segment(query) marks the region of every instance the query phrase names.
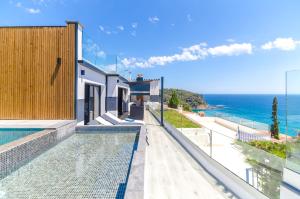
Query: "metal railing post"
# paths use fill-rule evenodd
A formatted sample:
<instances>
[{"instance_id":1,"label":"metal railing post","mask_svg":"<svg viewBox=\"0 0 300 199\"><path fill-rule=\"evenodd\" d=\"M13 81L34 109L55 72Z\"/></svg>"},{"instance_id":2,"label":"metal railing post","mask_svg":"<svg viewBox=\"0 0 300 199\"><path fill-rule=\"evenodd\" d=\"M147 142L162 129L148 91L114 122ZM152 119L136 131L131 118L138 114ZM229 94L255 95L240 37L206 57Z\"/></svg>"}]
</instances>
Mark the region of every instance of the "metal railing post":
<instances>
[{"instance_id":1,"label":"metal railing post","mask_svg":"<svg viewBox=\"0 0 300 199\"><path fill-rule=\"evenodd\" d=\"M212 130L210 130L210 156L212 159Z\"/></svg>"},{"instance_id":2,"label":"metal railing post","mask_svg":"<svg viewBox=\"0 0 300 199\"><path fill-rule=\"evenodd\" d=\"M164 126L164 122L163 111L163 96L164 90L163 92L164 88L164 77L161 77L161 126Z\"/></svg>"}]
</instances>

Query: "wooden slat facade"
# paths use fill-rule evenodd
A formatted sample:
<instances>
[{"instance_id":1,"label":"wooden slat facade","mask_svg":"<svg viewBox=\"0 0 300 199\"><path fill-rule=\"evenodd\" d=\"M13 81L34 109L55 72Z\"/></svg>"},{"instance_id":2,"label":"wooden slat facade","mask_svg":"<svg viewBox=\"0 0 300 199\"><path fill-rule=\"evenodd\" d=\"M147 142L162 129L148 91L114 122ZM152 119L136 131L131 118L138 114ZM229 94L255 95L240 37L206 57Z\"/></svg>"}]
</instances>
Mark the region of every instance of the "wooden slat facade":
<instances>
[{"instance_id":1,"label":"wooden slat facade","mask_svg":"<svg viewBox=\"0 0 300 199\"><path fill-rule=\"evenodd\" d=\"M65 27L0 27L0 119L75 119L74 103L75 95L75 50L75 24L69 24Z\"/></svg>"}]
</instances>

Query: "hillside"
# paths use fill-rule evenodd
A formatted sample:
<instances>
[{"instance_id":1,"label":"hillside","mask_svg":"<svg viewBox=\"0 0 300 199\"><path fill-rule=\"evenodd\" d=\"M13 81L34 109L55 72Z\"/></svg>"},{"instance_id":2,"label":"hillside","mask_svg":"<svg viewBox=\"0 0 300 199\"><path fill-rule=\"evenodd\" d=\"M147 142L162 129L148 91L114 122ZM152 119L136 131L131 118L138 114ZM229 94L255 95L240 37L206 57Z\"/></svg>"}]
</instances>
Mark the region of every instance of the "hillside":
<instances>
[{"instance_id":1,"label":"hillside","mask_svg":"<svg viewBox=\"0 0 300 199\"><path fill-rule=\"evenodd\" d=\"M207 105L202 95L188 91L179 89L168 88L170 89L164 89L164 102L168 102L171 97L172 92L175 90L181 102L182 101L184 105L185 103L189 105L193 108L191 109L197 109L202 108L207 106Z\"/></svg>"}]
</instances>

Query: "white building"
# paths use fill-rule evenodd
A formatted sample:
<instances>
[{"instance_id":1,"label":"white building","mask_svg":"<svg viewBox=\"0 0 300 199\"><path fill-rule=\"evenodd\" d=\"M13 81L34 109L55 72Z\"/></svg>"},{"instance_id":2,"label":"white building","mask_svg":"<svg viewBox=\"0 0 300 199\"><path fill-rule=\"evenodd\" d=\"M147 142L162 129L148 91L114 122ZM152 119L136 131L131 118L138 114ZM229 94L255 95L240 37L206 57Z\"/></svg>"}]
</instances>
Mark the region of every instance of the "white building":
<instances>
[{"instance_id":1,"label":"white building","mask_svg":"<svg viewBox=\"0 0 300 199\"><path fill-rule=\"evenodd\" d=\"M77 59L78 63L77 70L77 102L76 104L77 120L79 124L86 124L91 121L100 116L106 112L110 112L116 116L119 116L129 111L129 98L130 90L127 79L116 73L112 73L106 72L99 67L88 60L86 60L83 54L83 30L82 26L78 23L77 44Z\"/></svg>"}]
</instances>

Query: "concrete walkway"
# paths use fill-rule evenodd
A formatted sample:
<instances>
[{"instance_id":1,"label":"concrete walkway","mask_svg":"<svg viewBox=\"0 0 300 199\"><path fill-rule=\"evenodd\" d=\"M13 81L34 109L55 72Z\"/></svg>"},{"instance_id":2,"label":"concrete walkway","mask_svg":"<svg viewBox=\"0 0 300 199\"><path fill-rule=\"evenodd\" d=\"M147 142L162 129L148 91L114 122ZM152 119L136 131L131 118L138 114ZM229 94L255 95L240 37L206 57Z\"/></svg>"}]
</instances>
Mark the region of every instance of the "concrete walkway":
<instances>
[{"instance_id":1,"label":"concrete walkway","mask_svg":"<svg viewBox=\"0 0 300 199\"><path fill-rule=\"evenodd\" d=\"M147 124L148 136L149 145L146 150L145 175L145 199L189 199L198 198L209 199L234 198L230 192L226 192L223 186L219 183L191 158L167 132L163 128L159 126L157 122L147 110L145 113L145 120Z\"/></svg>"}]
</instances>

